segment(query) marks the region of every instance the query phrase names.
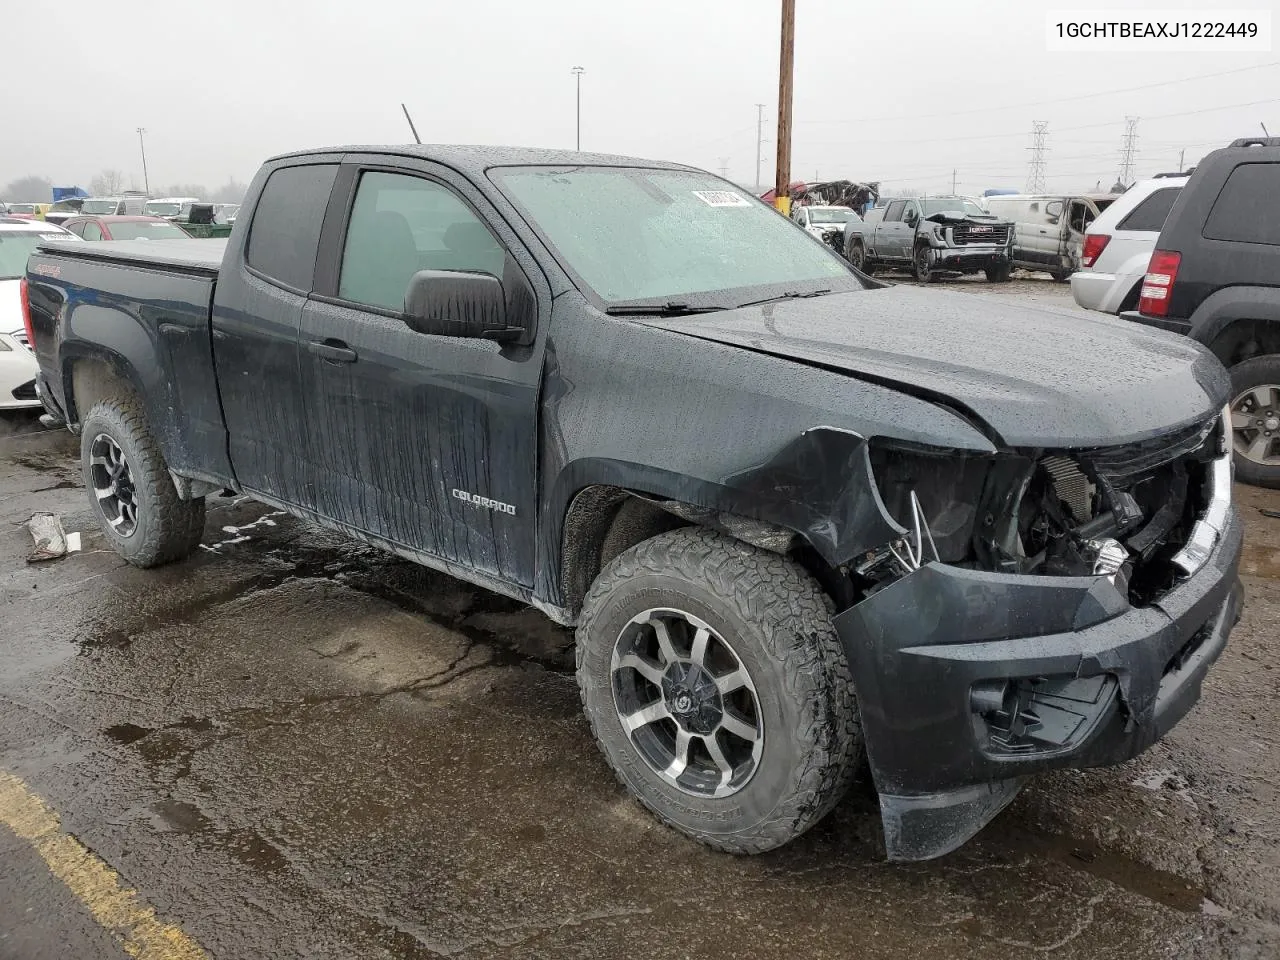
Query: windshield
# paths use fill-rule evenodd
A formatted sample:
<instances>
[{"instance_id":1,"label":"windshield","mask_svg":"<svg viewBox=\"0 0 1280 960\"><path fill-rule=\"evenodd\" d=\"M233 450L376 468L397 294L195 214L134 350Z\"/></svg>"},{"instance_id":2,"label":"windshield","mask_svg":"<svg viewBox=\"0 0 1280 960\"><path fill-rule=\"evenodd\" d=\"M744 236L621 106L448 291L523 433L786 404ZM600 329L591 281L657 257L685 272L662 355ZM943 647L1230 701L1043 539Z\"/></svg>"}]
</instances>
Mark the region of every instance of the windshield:
<instances>
[{"instance_id":1,"label":"windshield","mask_svg":"<svg viewBox=\"0 0 1280 960\"><path fill-rule=\"evenodd\" d=\"M695 171L605 167L510 167L491 170L492 179L522 210L556 250L563 262L599 297L614 304L642 300L683 300L690 294L779 286L777 293L862 288L850 268L825 245L818 244L769 207L711 175ZM716 305L735 306L753 296L710 298Z\"/></svg>"},{"instance_id":2,"label":"windshield","mask_svg":"<svg viewBox=\"0 0 1280 960\"><path fill-rule=\"evenodd\" d=\"M52 240L69 240L78 239L64 231L0 231L0 280L11 280L25 275L28 257L41 242Z\"/></svg>"},{"instance_id":3,"label":"windshield","mask_svg":"<svg viewBox=\"0 0 1280 960\"><path fill-rule=\"evenodd\" d=\"M978 203L968 199L957 197L926 198L920 201L923 211L923 216L927 217L934 214L946 212L960 212L970 216L990 216Z\"/></svg>"},{"instance_id":4,"label":"windshield","mask_svg":"<svg viewBox=\"0 0 1280 960\"><path fill-rule=\"evenodd\" d=\"M9 212L15 214L34 214L36 211L35 205L27 203L12 203L8 205Z\"/></svg>"},{"instance_id":5,"label":"windshield","mask_svg":"<svg viewBox=\"0 0 1280 960\"><path fill-rule=\"evenodd\" d=\"M181 213L182 204L174 202L161 202L151 201L144 204L143 210L146 215L166 217L176 216Z\"/></svg>"},{"instance_id":6,"label":"windshield","mask_svg":"<svg viewBox=\"0 0 1280 960\"><path fill-rule=\"evenodd\" d=\"M100 200L86 200L83 204L80 212L87 215L105 215L114 214L118 206L118 201L114 200Z\"/></svg>"},{"instance_id":7,"label":"windshield","mask_svg":"<svg viewBox=\"0 0 1280 960\"><path fill-rule=\"evenodd\" d=\"M166 221L118 221L110 224L111 239L118 240L145 239L185 239L191 236L176 225Z\"/></svg>"},{"instance_id":8,"label":"windshield","mask_svg":"<svg viewBox=\"0 0 1280 960\"><path fill-rule=\"evenodd\" d=\"M80 208L80 200L62 200L52 204L49 208L50 212L77 212Z\"/></svg>"},{"instance_id":9,"label":"windshield","mask_svg":"<svg viewBox=\"0 0 1280 960\"><path fill-rule=\"evenodd\" d=\"M857 219L853 210L846 208L810 208L809 212L810 222L815 223L845 223Z\"/></svg>"}]
</instances>

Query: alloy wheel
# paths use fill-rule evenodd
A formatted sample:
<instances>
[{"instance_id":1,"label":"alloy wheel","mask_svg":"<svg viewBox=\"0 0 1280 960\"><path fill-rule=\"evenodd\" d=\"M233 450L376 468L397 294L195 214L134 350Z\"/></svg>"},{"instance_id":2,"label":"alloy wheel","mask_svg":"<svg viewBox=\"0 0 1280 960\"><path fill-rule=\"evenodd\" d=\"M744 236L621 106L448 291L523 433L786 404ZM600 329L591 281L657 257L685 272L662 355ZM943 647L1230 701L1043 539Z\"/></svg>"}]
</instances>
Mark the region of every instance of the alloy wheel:
<instances>
[{"instance_id":1,"label":"alloy wheel","mask_svg":"<svg viewBox=\"0 0 1280 960\"><path fill-rule=\"evenodd\" d=\"M618 719L634 748L653 772L670 785L691 795L717 798L731 795L743 787L758 768L764 742L763 713L749 672L728 641L698 617L674 608L654 608L640 613L625 625L614 645L610 668L614 704Z\"/></svg>"},{"instance_id":2,"label":"alloy wheel","mask_svg":"<svg viewBox=\"0 0 1280 960\"><path fill-rule=\"evenodd\" d=\"M131 537L137 529L138 517L138 503L130 467L119 444L107 434L98 434L91 445L90 472L92 487L100 509L108 524L119 537L126 538Z\"/></svg>"},{"instance_id":3,"label":"alloy wheel","mask_svg":"<svg viewBox=\"0 0 1280 960\"><path fill-rule=\"evenodd\" d=\"M1234 452L1255 464L1273 467L1280 465L1280 455L1277 451L1277 443L1280 439L1280 385L1264 384L1249 388L1234 398L1231 404L1231 422Z\"/></svg>"}]
</instances>

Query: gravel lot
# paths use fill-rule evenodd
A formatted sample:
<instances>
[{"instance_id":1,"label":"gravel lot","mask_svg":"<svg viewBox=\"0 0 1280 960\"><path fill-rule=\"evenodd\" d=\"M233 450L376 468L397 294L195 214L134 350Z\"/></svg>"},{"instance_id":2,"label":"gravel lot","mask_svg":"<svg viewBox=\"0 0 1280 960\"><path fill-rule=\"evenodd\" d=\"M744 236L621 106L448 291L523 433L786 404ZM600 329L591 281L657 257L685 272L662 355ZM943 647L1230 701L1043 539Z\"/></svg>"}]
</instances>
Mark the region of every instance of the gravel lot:
<instances>
[{"instance_id":1,"label":"gravel lot","mask_svg":"<svg viewBox=\"0 0 1280 960\"><path fill-rule=\"evenodd\" d=\"M216 499L198 557L161 571L135 571L107 550L92 523L71 437L11 416L0 424L0 827L0 958L121 958L131 930L161 929L171 958L188 942L211 958L664 957L1106 958L1273 958L1280 955L1280 671L1280 522L1258 508L1280 508L1278 494L1238 486L1236 499L1246 523L1245 615L1190 717L1140 759L1118 767L1041 777L968 846L937 862L903 866L884 862L873 796L864 783L826 822L783 851L744 860L709 852L660 827L621 792L590 739L570 670L571 635L532 611L301 523L248 500ZM22 524L35 510L55 511L84 536L84 550L57 562L28 566L29 536ZM1025 276L998 287L976 278L942 283L940 288L1070 307L1067 285ZM80 877L89 857L105 870L87 899L49 865ZM59 825L55 838L22 839L36 804ZM106 876L148 906L131 912L103 892ZM58 842L78 854L49 859ZM118 926L105 926L95 901Z\"/></svg>"}]
</instances>

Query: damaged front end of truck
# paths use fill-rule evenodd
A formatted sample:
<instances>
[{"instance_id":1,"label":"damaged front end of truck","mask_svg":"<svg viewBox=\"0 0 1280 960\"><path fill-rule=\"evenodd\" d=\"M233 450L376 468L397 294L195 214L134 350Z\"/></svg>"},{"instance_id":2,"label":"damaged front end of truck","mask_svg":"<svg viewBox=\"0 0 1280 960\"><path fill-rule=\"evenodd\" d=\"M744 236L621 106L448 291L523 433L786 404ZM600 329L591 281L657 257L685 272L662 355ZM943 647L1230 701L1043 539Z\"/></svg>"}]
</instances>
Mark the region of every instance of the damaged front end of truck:
<instances>
[{"instance_id":1,"label":"damaged front end of truck","mask_svg":"<svg viewBox=\"0 0 1280 960\"><path fill-rule=\"evenodd\" d=\"M858 599L834 619L855 676L869 761L880 797L887 853L894 860L924 860L947 853L966 841L1011 801L1027 775L1046 769L1110 764L1133 757L1169 730L1198 698L1201 680L1239 616L1242 596L1236 573L1242 534L1230 503L1231 461L1224 421L1216 416L1145 442L1093 449L1016 449L987 454L932 449L873 439L863 448L872 486L878 516L845 517L865 536L842 569ZM866 546L865 533L878 528L883 541Z\"/></svg>"}]
</instances>

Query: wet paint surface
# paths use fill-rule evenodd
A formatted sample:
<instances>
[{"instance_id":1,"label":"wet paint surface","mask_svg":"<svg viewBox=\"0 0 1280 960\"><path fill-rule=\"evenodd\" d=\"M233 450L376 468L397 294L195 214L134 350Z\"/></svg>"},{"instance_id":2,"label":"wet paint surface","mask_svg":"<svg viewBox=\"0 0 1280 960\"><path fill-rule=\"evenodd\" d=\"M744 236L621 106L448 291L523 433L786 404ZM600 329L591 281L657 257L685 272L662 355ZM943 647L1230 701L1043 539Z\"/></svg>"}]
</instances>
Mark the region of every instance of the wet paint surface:
<instances>
[{"instance_id":1,"label":"wet paint surface","mask_svg":"<svg viewBox=\"0 0 1280 960\"><path fill-rule=\"evenodd\" d=\"M963 849L937 862L905 866L884 863L875 799L863 784L821 825L782 851L746 860L711 853L659 826L621 792L589 737L570 670L569 634L534 611L299 522L253 502L213 497L202 551L185 563L149 573L124 566L92 527L70 436L47 434L0 438L0 769L21 778L58 815L62 828L213 957L866 957L1271 958L1280 947L1280 704L1277 689L1280 524L1256 509L1276 505L1276 494L1237 488L1246 527L1246 613L1190 717L1140 759L1124 766L1035 778L1007 811ZM62 943L84 958L121 957L120 948L12 834L0 830L0 957L59 956ZM67 531L85 531L84 552L53 564L26 566L24 518L36 509L60 512Z\"/></svg>"}]
</instances>

